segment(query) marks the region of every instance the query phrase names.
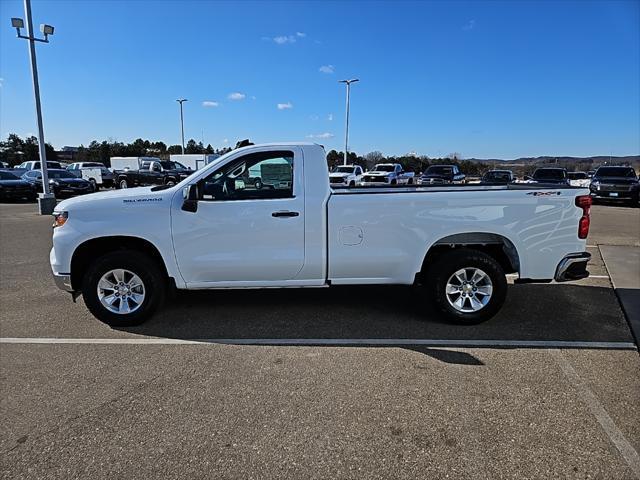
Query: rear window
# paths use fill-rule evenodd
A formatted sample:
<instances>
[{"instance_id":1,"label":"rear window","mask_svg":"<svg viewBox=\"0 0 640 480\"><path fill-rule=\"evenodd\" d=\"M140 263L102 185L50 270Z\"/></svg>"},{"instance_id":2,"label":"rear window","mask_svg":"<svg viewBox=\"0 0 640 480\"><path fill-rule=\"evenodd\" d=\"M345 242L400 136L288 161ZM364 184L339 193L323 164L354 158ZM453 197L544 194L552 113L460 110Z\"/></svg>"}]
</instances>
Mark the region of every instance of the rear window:
<instances>
[{"instance_id":1,"label":"rear window","mask_svg":"<svg viewBox=\"0 0 640 480\"><path fill-rule=\"evenodd\" d=\"M595 176L602 177L624 177L635 178L636 176L634 169L630 167L601 167L596 171Z\"/></svg>"}]
</instances>

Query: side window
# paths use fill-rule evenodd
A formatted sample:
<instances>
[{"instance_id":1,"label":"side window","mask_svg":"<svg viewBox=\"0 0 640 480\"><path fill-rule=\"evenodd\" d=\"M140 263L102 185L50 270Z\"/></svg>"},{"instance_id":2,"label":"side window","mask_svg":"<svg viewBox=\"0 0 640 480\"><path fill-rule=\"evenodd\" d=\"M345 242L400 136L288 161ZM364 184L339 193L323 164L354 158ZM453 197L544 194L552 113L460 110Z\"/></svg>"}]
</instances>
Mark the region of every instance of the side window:
<instances>
[{"instance_id":1,"label":"side window","mask_svg":"<svg viewBox=\"0 0 640 480\"><path fill-rule=\"evenodd\" d=\"M212 173L199 182L199 197L203 200L217 201L226 200L289 198L293 197L293 166L294 153L290 151L270 151L247 154L225 165Z\"/></svg>"}]
</instances>

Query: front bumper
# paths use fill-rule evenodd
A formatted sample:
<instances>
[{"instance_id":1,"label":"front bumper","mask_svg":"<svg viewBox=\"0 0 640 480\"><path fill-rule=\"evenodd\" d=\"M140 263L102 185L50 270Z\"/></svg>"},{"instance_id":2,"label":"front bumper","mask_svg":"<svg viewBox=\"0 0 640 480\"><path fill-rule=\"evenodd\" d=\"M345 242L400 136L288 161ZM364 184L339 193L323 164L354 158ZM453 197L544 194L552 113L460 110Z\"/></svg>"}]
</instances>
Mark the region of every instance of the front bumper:
<instances>
[{"instance_id":1,"label":"front bumper","mask_svg":"<svg viewBox=\"0 0 640 480\"><path fill-rule=\"evenodd\" d=\"M573 253L566 256L560 261L557 267L554 279L558 282L573 281L582 279L588 277L589 273L586 268L591 256L591 254L587 252L580 252L578 253Z\"/></svg>"},{"instance_id":2,"label":"front bumper","mask_svg":"<svg viewBox=\"0 0 640 480\"><path fill-rule=\"evenodd\" d=\"M54 282L57 287L61 290L72 293L74 292L71 282L71 276L67 274L59 274L53 273Z\"/></svg>"}]
</instances>

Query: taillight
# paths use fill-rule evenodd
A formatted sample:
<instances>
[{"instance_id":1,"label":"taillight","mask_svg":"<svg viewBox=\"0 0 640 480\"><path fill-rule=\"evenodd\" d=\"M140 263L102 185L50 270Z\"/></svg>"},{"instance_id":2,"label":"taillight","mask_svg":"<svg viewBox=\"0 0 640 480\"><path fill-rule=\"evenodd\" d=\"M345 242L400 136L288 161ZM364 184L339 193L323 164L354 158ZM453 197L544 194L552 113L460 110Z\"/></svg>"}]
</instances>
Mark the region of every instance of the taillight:
<instances>
[{"instance_id":1,"label":"taillight","mask_svg":"<svg viewBox=\"0 0 640 480\"><path fill-rule=\"evenodd\" d=\"M592 204L592 199L589 195L577 196L575 200L575 205L583 210L582 216L579 221L578 228L578 238L582 239L586 239L588 235L589 231L590 223L590 208Z\"/></svg>"}]
</instances>

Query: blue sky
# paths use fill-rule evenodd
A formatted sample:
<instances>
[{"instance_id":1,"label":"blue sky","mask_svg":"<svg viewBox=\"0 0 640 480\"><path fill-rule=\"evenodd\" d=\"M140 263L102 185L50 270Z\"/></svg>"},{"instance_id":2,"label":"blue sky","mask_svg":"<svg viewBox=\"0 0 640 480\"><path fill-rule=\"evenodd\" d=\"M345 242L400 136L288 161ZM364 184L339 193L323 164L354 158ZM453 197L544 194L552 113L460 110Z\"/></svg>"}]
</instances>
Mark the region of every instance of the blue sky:
<instances>
[{"instance_id":1,"label":"blue sky","mask_svg":"<svg viewBox=\"0 0 640 480\"><path fill-rule=\"evenodd\" d=\"M388 154L416 153L437 156L459 151L464 157L499 158L545 155L624 155L640 153L640 1L524 2L319 2L99 1L32 1L34 23L49 23L57 28L50 44L37 45L46 140L57 147L110 138L127 142L139 137L176 144L180 141L178 106L174 99L185 96L185 135L219 147L247 137L255 142L311 140L341 150L344 140L344 87L336 81L353 76L362 80L352 88L350 148L362 154L376 149ZM0 0L0 135L16 132L23 136L37 131L26 41L16 39L9 17L24 17L22 1Z\"/></svg>"}]
</instances>

